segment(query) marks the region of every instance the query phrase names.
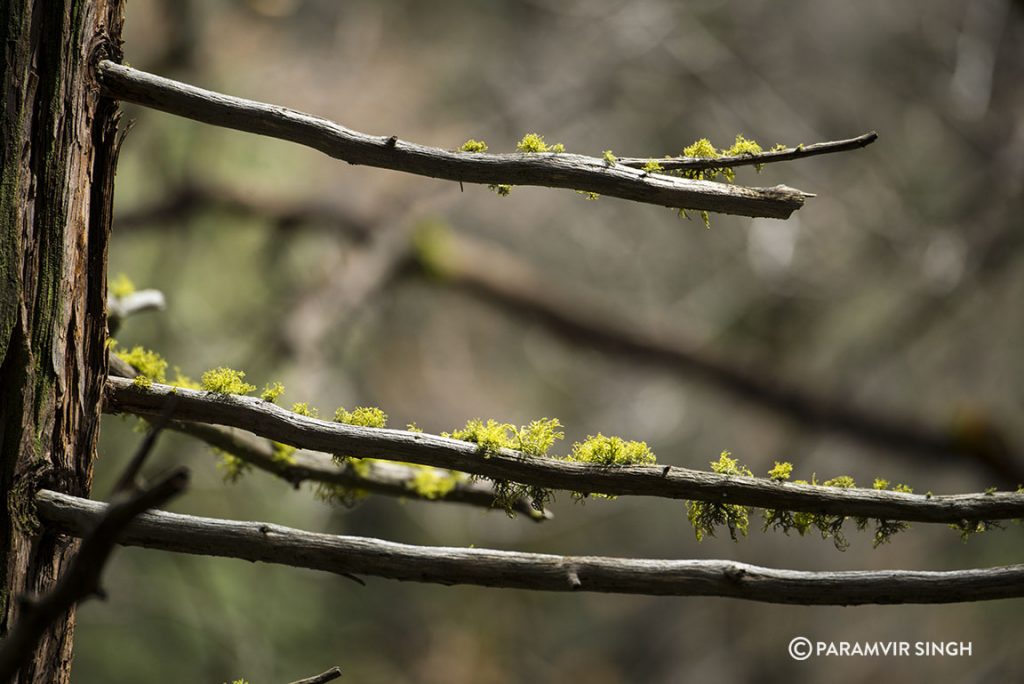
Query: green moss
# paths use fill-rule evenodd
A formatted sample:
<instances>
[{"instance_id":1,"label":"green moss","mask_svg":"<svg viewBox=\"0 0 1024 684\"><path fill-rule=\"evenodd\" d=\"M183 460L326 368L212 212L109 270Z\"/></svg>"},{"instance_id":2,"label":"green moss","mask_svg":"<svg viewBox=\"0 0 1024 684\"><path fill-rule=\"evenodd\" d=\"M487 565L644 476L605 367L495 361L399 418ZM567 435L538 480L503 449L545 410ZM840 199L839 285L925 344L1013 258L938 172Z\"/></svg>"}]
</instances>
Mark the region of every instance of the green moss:
<instances>
[{"instance_id":1,"label":"green moss","mask_svg":"<svg viewBox=\"0 0 1024 684\"><path fill-rule=\"evenodd\" d=\"M463 475L454 471L449 471L416 464L409 464L415 469L416 473L406 486L423 498L433 500L445 497L451 492L463 477Z\"/></svg>"},{"instance_id":2,"label":"green moss","mask_svg":"<svg viewBox=\"0 0 1024 684\"><path fill-rule=\"evenodd\" d=\"M273 403L284 393L284 387L281 382L275 381L276 382L266 384L264 389L260 395L262 400Z\"/></svg>"},{"instance_id":3,"label":"green moss","mask_svg":"<svg viewBox=\"0 0 1024 684\"><path fill-rule=\"evenodd\" d=\"M490 418L485 424L481 419L470 419L466 424L464 428L442 433L442 436L473 443L478 445L480 452L487 456L497 452L503 448L512 448L512 434L515 430L514 426L508 423L499 423Z\"/></svg>"},{"instance_id":4,"label":"green moss","mask_svg":"<svg viewBox=\"0 0 1024 684\"><path fill-rule=\"evenodd\" d=\"M214 447L214 452L220 457L217 466L222 473L223 480L227 483L236 483L241 477L252 469L252 465L246 461L230 453Z\"/></svg>"},{"instance_id":5,"label":"green moss","mask_svg":"<svg viewBox=\"0 0 1024 684\"><path fill-rule=\"evenodd\" d=\"M479 153L487 152L488 148L487 144L483 141L478 141L473 139L469 139L460 146L459 150L464 152Z\"/></svg>"},{"instance_id":6,"label":"green moss","mask_svg":"<svg viewBox=\"0 0 1024 684\"><path fill-rule=\"evenodd\" d=\"M476 444L481 454L486 458L502 449L516 450L527 456L544 457L556 440L564 439L564 434L558 429L562 426L557 419L544 418L518 428L509 423L502 423L489 419L486 423L479 419L468 420L465 427L441 435ZM502 480L491 480L496 493L495 505L503 507L510 517L514 517L517 501L526 498L536 510L543 511L544 505L553 498L551 492L545 488Z\"/></svg>"},{"instance_id":7,"label":"green moss","mask_svg":"<svg viewBox=\"0 0 1024 684\"><path fill-rule=\"evenodd\" d=\"M535 133L528 133L517 143L516 148L519 152L530 153L560 153L565 151L564 145L560 143L548 146L543 137Z\"/></svg>"},{"instance_id":8,"label":"green moss","mask_svg":"<svg viewBox=\"0 0 1024 684\"><path fill-rule=\"evenodd\" d=\"M599 433L595 436L588 436L584 442L579 442L574 444L568 460L577 462L608 466L649 465L656 463L656 457L645 442L627 441L615 436L607 437Z\"/></svg>"},{"instance_id":9,"label":"green moss","mask_svg":"<svg viewBox=\"0 0 1024 684\"><path fill-rule=\"evenodd\" d=\"M382 428L386 427L388 416L384 411L376 407L358 407L351 412L348 411L342 407L336 410L334 418L336 422L357 426L377 428Z\"/></svg>"},{"instance_id":10,"label":"green moss","mask_svg":"<svg viewBox=\"0 0 1024 684\"><path fill-rule=\"evenodd\" d=\"M308 403L304 402L297 402L292 404L290 411L302 416L313 418L319 418L319 413L317 407L310 407Z\"/></svg>"},{"instance_id":11,"label":"green moss","mask_svg":"<svg viewBox=\"0 0 1024 684\"><path fill-rule=\"evenodd\" d=\"M314 497L319 500L332 505L340 504L346 507L351 508L359 502L369 496L369 492L361 488L323 483L317 483L314 488Z\"/></svg>"},{"instance_id":12,"label":"green moss","mask_svg":"<svg viewBox=\"0 0 1024 684\"><path fill-rule=\"evenodd\" d=\"M788 462L781 462L776 461L774 466L768 473L769 480L770 479L777 482L781 482L789 480L791 474L794 466Z\"/></svg>"},{"instance_id":13,"label":"green moss","mask_svg":"<svg viewBox=\"0 0 1024 684\"><path fill-rule=\"evenodd\" d=\"M714 536L717 528L726 526L733 541L738 541L738 534L746 536L749 528L749 508L741 505L717 502L689 501L687 504L689 521L694 528L697 540L701 541L707 536ZM733 459L729 451L721 451L718 461L709 463L713 472L729 476L746 477L753 477L752 472L745 466L739 464L738 459Z\"/></svg>"},{"instance_id":14,"label":"green moss","mask_svg":"<svg viewBox=\"0 0 1024 684\"><path fill-rule=\"evenodd\" d=\"M153 381L149 378L142 374L136 376L133 380L133 385L140 388L147 389L152 388Z\"/></svg>"},{"instance_id":15,"label":"green moss","mask_svg":"<svg viewBox=\"0 0 1024 684\"><path fill-rule=\"evenodd\" d=\"M175 387L194 390L198 390L202 389L201 384L188 376L182 374L179 367L174 366L175 378L169 384Z\"/></svg>"},{"instance_id":16,"label":"green moss","mask_svg":"<svg viewBox=\"0 0 1024 684\"><path fill-rule=\"evenodd\" d=\"M646 162L642 168L643 171L649 174L654 173L664 173L664 168L661 163L653 159Z\"/></svg>"},{"instance_id":17,"label":"green moss","mask_svg":"<svg viewBox=\"0 0 1024 684\"><path fill-rule=\"evenodd\" d=\"M111 296L118 298L122 298L131 295L136 291L136 287L126 274L120 273L108 283L108 291Z\"/></svg>"},{"instance_id":18,"label":"green moss","mask_svg":"<svg viewBox=\"0 0 1024 684\"><path fill-rule=\"evenodd\" d=\"M273 442L273 449L272 460L279 463L289 464L290 465L295 463L294 454L297 450L296 447L278 442Z\"/></svg>"},{"instance_id":19,"label":"green moss","mask_svg":"<svg viewBox=\"0 0 1024 684\"><path fill-rule=\"evenodd\" d=\"M255 386L244 382L245 372L223 367L219 367L204 372L201 377L201 389L208 391L227 395L231 394L244 395L255 390Z\"/></svg>"},{"instance_id":20,"label":"green moss","mask_svg":"<svg viewBox=\"0 0 1024 684\"><path fill-rule=\"evenodd\" d=\"M152 382L166 383L166 373L168 362L157 353L140 346L135 346L131 350L123 349L116 350L115 354L131 366L142 376Z\"/></svg>"}]
</instances>

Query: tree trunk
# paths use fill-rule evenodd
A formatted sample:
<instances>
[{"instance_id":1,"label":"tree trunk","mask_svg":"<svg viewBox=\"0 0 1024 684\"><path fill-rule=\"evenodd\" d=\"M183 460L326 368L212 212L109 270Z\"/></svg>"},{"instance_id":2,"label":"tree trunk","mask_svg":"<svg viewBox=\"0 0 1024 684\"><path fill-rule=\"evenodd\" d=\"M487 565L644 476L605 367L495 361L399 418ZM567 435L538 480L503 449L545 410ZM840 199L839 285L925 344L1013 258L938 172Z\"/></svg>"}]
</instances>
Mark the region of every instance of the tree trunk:
<instances>
[{"instance_id":1,"label":"tree trunk","mask_svg":"<svg viewBox=\"0 0 1024 684\"><path fill-rule=\"evenodd\" d=\"M106 263L114 172L118 144L116 103L100 98L92 67L99 58L119 59L123 0L4 0L0 5L0 32L4 38L3 99L0 103L0 151L0 491L4 504L0 527L0 635L4 635L19 615L18 595L48 591L77 547L69 538L40 529L32 505L34 491L42 486L85 496L89 495L106 363L104 346L106 334ZM66 682L69 678L74 618L73 611L48 632L17 677L18 682Z\"/></svg>"}]
</instances>

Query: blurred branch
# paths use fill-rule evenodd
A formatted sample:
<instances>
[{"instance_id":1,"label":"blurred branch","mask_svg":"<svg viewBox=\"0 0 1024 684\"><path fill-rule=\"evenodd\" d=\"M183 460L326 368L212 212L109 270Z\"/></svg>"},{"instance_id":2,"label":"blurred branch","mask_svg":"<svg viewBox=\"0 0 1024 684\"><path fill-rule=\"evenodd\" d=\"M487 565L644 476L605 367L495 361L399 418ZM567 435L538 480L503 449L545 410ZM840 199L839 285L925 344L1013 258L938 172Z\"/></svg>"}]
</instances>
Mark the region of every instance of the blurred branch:
<instances>
[{"instance_id":1,"label":"blurred branch","mask_svg":"<svg viewBox=\"0 0 1024 684\"><path fill-rule=\"evenodd\" d=\"M330 203L309 199L299 202L282 201L237 191L210 181L185 183L158 202L138 207L118 214L115 218L115 231L141 230L167 223L183 221L201 212L215 210L243 217L250 217L271 223L279 229L286 230L300 225L307 229L311 226L322 225L358 241L366 240L373 230L369 221Z\"/></svg>"},{"instance_id":2,"label":"blurred branch","mask_svg":"<svg viewBox=\"0 0 1024 684\"><path fill-rule=\"evenodd\" d=\"M108 319L108 327L110 336L115 335L125 319L132 315L149 311L157 311L164 310L166 306L165 298L161 291L153 289L146 289L133 292L120 297L109 295L107 299Z\"/></svg>"},{"instance_id":3,"label":"blurred branch","mask_svg":"<svg viewBox=\"0 0 1024 684\"><path fill-rule=\"evenodd\" d=\"M991 427L979 435L958 434L951 423L948 429L915 423L913 418L861 408L835 395L827 395L759 370L740 367L733 361L713 355L684 340L678 333L657 330L609 311L601 301L583 292L569 292L546 277L543 273L506 252L478 241L449 232L438 238L437 248L421 251L420 258L424 270L438 275L440 282L456 287L514 314L532 317L552 332L574 343L632 357L639 362L667 367L685 375L699 378L718 388L803 425L828 430L873 446L931 456L965 455L1012 487L1024 482L1024 466L1000 432Z\"/></svg>"},{"instance_id":4,"label":"blurred branch","mask_svg":"<svg viewBox=\"0 0 1024 684\"><path fill-rule=\"evenodd\" d=\"M159 420L141 444L120 477L109 504L104 506L75 532L84 539L78 552L51 591L39 598L19 597L19 614L16 622L0 643L0 682L10 682L23 664L31 657L40 639L49 627L79 603L95 596L105 597L100 578L112 552L132 520L148 509L160 506L184 491L190 477L187 468L177 468L148 486L139 488L135 486L139 470L152 449L161 426Z\"/></svg>"},{"instance_id":5,"label":"blurred branch","mask_svg":"<svg viewBox=\"0 0 1024 684\"><path fill-rule=\"evenodd\" d=\"M372 136L347 129L339 124L283 107L227 96L157 76L104 60L98 65L98 78L107 96L207 123L296 142L353 164L372 166L460 182L545 186L580 190L656 205L742 215L785 218L801 207L807 194L789 187L755 188L655 174L596 158L566 153L510 154L467 153L428 147L398 140L396 136Z\"/></svg>"},{"instance_id":6,"label":"blurred branch","mask_svg":"<svg viewBox=\"0 0 1024 684\"><path fill-rule=\"evenodd\" d=\"M292 682L291 684L324 684L342 676L341 670L336 666L320 674Z\"/></svg>"},{"instance_id":7,"label":"blurred branch","mask_svg":"<svg viewBox=\"0 0 1024 684\"><path fill-rule=\"evenodd\" d=\"M547 278L544 273L501 249L450 232L445 234L439 249L426 254L413 249L408 231L398 219L374 231L364 227L355 232L371 236L366 245L352 250L345 269L333 269L330 282L297 299L281 332L287 351L299 357L315 353L328 329L350 316L397 277L406 266L418 264L425 270L439 275L441 284L459 288L514 315L531 317L571 343L632 357L643 363L659 365L698 379L806 427L830 431L872 446L927 457L965 456L1011 487L1024 482L1024 463L998 428L987 423L983 432L960 433L952 422L948 428L917 423L910 417L873 411L758 370L738 366L735 361L710 354L673 331L656 330L612 312L597 299L581 291L572 292ZM844 149L869 144L876 136L872 134L825 145L843 145ZM198 196L196 202L220 202L213 192ZM299 215L300 210L289 210L283 203L278 210L287 215ZM337 219L326 223L342 223L350 218L339 210ZM140 216L159 214L159 208L139 211ZM258 204L246 210L258 214Z\"/></svg>"},{"instance_id":8,"label":"blurred branch","mask_svg":"<svg viewBox=\"0 0 1024 684\"><path fill-rule=\"evenodd\" d=\"M763 164L795 160L813 156L840 152L863 148L877 140L878 134L873 131L854 138L836 141L824 142L759 153L713 158L676 157L656 158L619 158L617 163L639 168L651 162L656 162L665 170L698 170Z\"/></svg>"},{"instance_id":9,"label":"blurred branch","mask_svg":"<svg viewBox=\"0 0 1024 684\"><path fill-rule=\"evenodd\" d=\"M109 377L106 385L106 409L148 417L159 412L167 395L177 395L176 419L231 426L268 438L307 449L346 456L408 462L465 472L498 481L509 481L550 489L616 495L636 495L726 503L766 508L884 519L952 524L965 521L994 520L1024 517L1024 493L991 493L944 496L918 495L889 491L792 484L751 477L736 477L672 466L639 466L605 467L545 457L534 457L504 449L482 455L477 444L424 433L359 427L302 416L254 397L216 394L156 384L144 389L125 379Z\"/></svg>"},{"instance_id":10,"label":"blurred branch","mask_svg":"<svg viewBox=\"0 0 1024 684\"><path fill-rule=\"evenodd\" d=\"M775 569L722 560L667 560L553 555L470 548L412 546L371 538L313 533L266 523L206 518L152 511L135 520L122 539L121 544L179 552L275 563L348 575L366 575L409 581L567 592L574 591L654 595L730 597L763 602L804 605L838 605L916 603L947 603L1024 597L1024 565L941 572L895 570L822 572ZM72 534L83 534L104 511L104 504L42 489L36 497L41 517Z\"/></svg>"},{"instance_id":11,"label":"blurred branch","mask_svg":"<svg viewBox=\"0 0 1024 684\"><path fill-rule=\"evenodd\" d=\"M348 466L340 466L325 454L297 451L284 460L277 454L271 441L229 428L201 423L170 421L167 428L197 438L211 446L237 457L259 469L281 478L296 488L306 481L319 482L393 497L464 504L489 509L501 509L504 505L496 505L494 488L484 482L459 481L455 483L450 491L427 496L414 487L418 469L395 463L365 463L359 472ZM511 509L539 522L552 517L551 513L538 511L526 499L518 499ZM110 354L110 375L126 378L135 378L136 371L116 355Z\"/></svg>"}]
</instances>

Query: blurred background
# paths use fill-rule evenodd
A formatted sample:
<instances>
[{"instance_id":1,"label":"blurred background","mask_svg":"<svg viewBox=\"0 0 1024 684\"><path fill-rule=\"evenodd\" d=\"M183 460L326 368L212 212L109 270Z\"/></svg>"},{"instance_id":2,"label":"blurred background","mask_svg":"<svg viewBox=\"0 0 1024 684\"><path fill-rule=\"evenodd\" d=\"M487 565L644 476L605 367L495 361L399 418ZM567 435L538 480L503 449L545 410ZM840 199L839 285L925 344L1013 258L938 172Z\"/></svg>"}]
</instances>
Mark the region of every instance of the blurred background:
<instances>
[{"instance_id":1,"label":"blurred background","mask_svg":"<svg viewBox=\"0 0 1024 684\"><path fill-rule=\"evenodd\" d=\"M1024 447L1024 263L1022 221L1024 174L1024 7L1009 0L811 1L438 0L131 0L124 49L129 65L212 89L318 114L356 130L452 149L473 137L504 153L529 131L582 154L673 155L701 136L727 148L738 132L765 145L810 143L878 131L879 141L864 150L736 171L741 185L788 185L818 194L787 222L712 215L710 230L667 209L524 186L503 198L485 188L351 166L301 147L126 106L134 125L121 153L109 271L166 294L168 309L128 319L116 336L122 345L154 348L193 378L215 365L242 368L254 384L284 381L283 404L304 400L330 416L337 406L378 405L398 428L412 421L435 434L480 416L520 424L545 416L562 420L568 445L598 431L648 442L661 463L704 469L726 449L761 476L779 459L795 463L794 479L849 474L866 487L878 476L938 494L1017 484L983 459L921 453L806 424L676 366L609 351L559 332L524 308L501 306L464 283L426 276L410 264L411 235L428 224L533 268L551 291L599 303L610 325L656 331L732 367L954 439L1012 463ZM554 594L412 584L369 578L365 588L331 574L125 548L108 570L109 601L88 603L78 612L75 681L286 682L340 665L348 682L495 682L860 681L931 677L937 681L1004 682L1024 677L1019 641L1021 600L945 606L797 607L716 599ZM195 483L173 510L422 544L657 558L721 558L792 569L956 569L1022 562L1020 525L962 541L945 526L916 525L879 549L848 523L849 550L840 553L829 540L761 532L759 513L738 544L726 532L697 543L682 502L639 498L575 502L562 493L543 524L459 505L371 498L351 509L325 504L262 472L225 485L214 454L197 440L165 434L150 467L191 464ZM972 641L972 657L790 660L785 647L798 634L817 640ZM106 417L94 496L103 497L139 438L130 418Z\"/></svg>"}]
</instances>

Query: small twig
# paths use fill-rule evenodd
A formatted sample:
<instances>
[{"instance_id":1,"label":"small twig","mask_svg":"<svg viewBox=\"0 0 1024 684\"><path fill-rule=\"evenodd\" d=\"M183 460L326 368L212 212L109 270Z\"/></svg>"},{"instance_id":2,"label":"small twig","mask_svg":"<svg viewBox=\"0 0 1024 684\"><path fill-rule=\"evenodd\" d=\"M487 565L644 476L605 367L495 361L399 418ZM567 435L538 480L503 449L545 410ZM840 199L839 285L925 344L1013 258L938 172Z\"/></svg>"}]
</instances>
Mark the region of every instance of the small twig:
<instances>
[{"instance_id":1,"label":"small twig","mask_svg":"<svg viewBox=\"0 0 1024 684\"><path fill-rule=\"evenodd\" d=\"M157 418L150 423L150 428L134 454L124 468L120 476L113 486L111 493L112 501L116 497L140 489L140 483L138 477L142 467L152 450L160 433L166 427L179 398L172 395L168 399L163 410Z\"/></svg>"},{"instance_id":2,"label":"small twig","mask_svg":"<svg viewBox=\"0 0 1024 684\"><path fill-rule=\"evenodd\" d=\"M687 157L646 158L618 158L617 164L640 168L651 162L656 162L665 170L699 170L764 164L801 159L813 156L847 151L865 147L877 140L878 134L873 131L857 137L843 140L823 142L773 151L766 151L761 153L719 157L714 159Z\"/></svg>"},{"instance_id":3,"label":"small twig","mask_svg":"<svg viewBox=\"0 0 1024 684\"><path fill-rule=\"evenodd\" d=\"M75 533L84 538L79 551L51 591L39 598L21 597L19 617L0 645L0 682L8 682L32 654L39 640L49 627L78 603L95 596L105 597L100 581L101 574L114 548L127 527L135 518L148 509L161 506L184 490L190 476L186 468L177 468L159 479L150 487L134 490L124 483L134 483L135 475L152 448L159 427L155 427L140 447L121 477L110 502Z\"/></svg>"},{"instance_id":4,"label":"small twig","mask_svg":"<svg viewBox=\"0 0 1024 684\"><path fill-rule=\"evenodd\" d=\"M140 516L128 529L121 544L193 554L235 558L332 572L447 585L461 584L560 592L582 591L663 596L718 596L773 603L804 605L840 605L917 603L949 603L1024 597L1024 565L942 572L895 570L818 572L768 568L725 560L675 560L616 558L589 556L573 557L472 548L414 546L365 537L327 535L258 522L206 518L155 511ZM80 534L104 511L104 504L42 489L37 496L37 507L45 520L72 534Z\"/></svg>"},{"instance_id":5,"label":"small twig","mask_svg":"<svg viewBox=\"0 0 1024 684\"><path fill-rule=\"evenodd\" d=\"M290 684L322 684L338 678L342 675L340 668L336 666L320 674L292 682Z\"/></svg>"},{"instance_id":6,"label":"small twig","mask_svg":"<svg viewBox=\"0 0 1024 684\"><path fill-rule=\"evenodd\" d=\"M621 495L636 495L726 503L764 508L896 520L950 524L976 520L994 520L1024 517L1024 493L1004 493L931 496L870 489L830 487L776 482L763 478L737 477L679 467L653 466L604 467L545 457L533 457L505 448L483 456L477 444L424 433L353 426L299 415L254 397L217 394L171 387L154 383L148 388L138 387L130 381L112 377L107 380L107 400L110 410L145 416L159 414L167 394L176 393L181 400L174 413L177 419L231 426L249 431L273 440L320 452L415 463L470 473L498 481L510 481L550 489Z\"/></svg>"},{"instance_id":7,"label":"small twig","mask_svg":"<svg viewBox=\"0 0 1024 684\"><path fill-rule=\"evenodd\" d=\"M98 79L108 96L206 123L300 143L350 163L389 169L459 182L544 186L578 190L656 205L759 217L785 218L803 205L807 193L781 185L770 188L755 188L648 173L625 165L609 165L602 159L569 153L505 154L467 153L419 145L385 136L372 136L349 129L333 122L286 108L225 95L150 74L104 60L98 66Z\"/></svg>"}]
</instances>

